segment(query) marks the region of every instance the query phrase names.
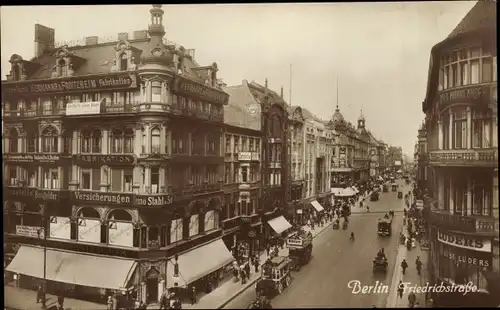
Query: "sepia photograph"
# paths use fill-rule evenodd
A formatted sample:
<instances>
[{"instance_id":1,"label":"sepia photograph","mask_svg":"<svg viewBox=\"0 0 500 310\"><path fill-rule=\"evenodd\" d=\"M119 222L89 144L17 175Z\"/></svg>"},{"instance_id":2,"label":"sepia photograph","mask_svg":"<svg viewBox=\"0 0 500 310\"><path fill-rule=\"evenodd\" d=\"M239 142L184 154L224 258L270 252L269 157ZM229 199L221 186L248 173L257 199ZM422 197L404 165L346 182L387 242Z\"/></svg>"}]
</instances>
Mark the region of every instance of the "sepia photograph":
<instances>
[{"instance_id":1,"label":"sepia photograph","mask_svg":"<svg viewBox=\"0 0 500 310\"><path fill-rule=\"evenodd\" d=\"M256 309L325 308L500 308L497 73L496 0L457 1L187 4L2 6L0 10L3 191L4 310Z\"/></svg>"}]
</instances>

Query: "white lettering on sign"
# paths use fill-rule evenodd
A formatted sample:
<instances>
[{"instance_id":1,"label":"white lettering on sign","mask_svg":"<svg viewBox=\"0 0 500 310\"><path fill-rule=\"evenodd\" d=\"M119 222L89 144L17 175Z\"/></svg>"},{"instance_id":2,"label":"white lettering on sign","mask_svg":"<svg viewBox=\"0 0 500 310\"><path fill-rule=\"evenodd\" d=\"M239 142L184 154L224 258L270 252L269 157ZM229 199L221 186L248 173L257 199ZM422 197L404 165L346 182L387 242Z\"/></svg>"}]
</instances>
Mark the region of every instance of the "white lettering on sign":
<instances>
[{"instance_id":1,"label":"white lettering on sign","mask_svg":"<svg viewBox=\"0 0 500 310\"><path fill-rule=\"evenodd\" d=\"M44 230L42 227L36 226L32 226L16 225L16 234L18 235L36 238L44 238Z\"/></svg>"},{"instance_id":2,"label":"white lettering on sign","mask_svg":"<svg viewBox=\"0 0 500 310\"><path fill-rule=\"evenodd\" d=\"M66 115L83 115L98 114L100 113L101 101L97 101L99 102L85 102L67 103L66 110Z\"/></svg>"},{"instance_id":3,"label":"white lettering on sign","mask_svg":"<svg viewBox=\"0 0 500 310\"><path fill-rule=\"evenodd\" d=\"M489 267L490 265L490 261L481 259L467 255L456 255L455 253L451 252L443 252L443 257L445 257L455 262L460 263L461 263L483 267Z\"/></svg>"},{"instance_id":4,"label":"white lettering on sign","mask_svg":"<svg viewBox=\"0 0 500 310\"><path fill-rule=\"evenodd\" d=\"M491 252L491 240L480 238L468 236L451 234L451 233L439 231L438 234L438 240L443 243L456 247L464 248L482 252Z\"/></svg>"},{"instance_id":5,"label":"white lettering on sign","mask_svg":"<svg viewBox=\"0 0 500 310\"><path fill-rule=\"evenodd\" d=\"M80 201L97 202L101 202L119 204L131 204L131 196L129 195L125 195L106 193L88 193L74 192L75 199Z\"/></svg>"},{"instance_id":6,"label":"white lettering on sign","mask_svg":"<svg viewBox=\"0 0 500 310\"><path fill-rule=\"evenodd\" d=\"M239 152L238 155L238 160L243 161L250 161L251 159L251 153L249 152Z\"/></svg>"}]
</instances>

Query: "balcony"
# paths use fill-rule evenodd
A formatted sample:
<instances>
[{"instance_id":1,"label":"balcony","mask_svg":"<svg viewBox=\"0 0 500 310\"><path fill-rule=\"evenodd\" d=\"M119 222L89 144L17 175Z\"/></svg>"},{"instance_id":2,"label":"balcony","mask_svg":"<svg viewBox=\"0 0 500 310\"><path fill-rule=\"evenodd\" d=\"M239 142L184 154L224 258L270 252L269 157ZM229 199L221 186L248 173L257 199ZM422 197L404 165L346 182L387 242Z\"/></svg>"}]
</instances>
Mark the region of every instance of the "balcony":
<instances>
[{"instance_id":1,"label":"balcony","mask_svg":"<svg viewBox=\"0 0 500 310\"><path fill-rule=\"evenodd\" d=\"M236 157L238 161L260 161L260 154L256 152L238 152Z\"/></svg>"},{"instance_id":2,"label":"balcony","mask_svg":"<svg viewBox=\"0 0 500 310\"><path fill-rule=\"evenodd\" d=\"M168 108L171 113L177 115L202 119L211 121L216 122L223 122L224 119L223 114L220 114L209 111L201 110L194 108L185 108L183 109L179 107L173 107L169 106Z\"/></svg>"},{"instance_id":3,"label":"balcony","mask_svg":"<svg viewBox=\"0 0 500 310\"><path fill-rule=\"evenodd\" d=\"M445 150L431 151L429 154L429 161L431 165L439 166L460 167L498 167L498 149L481 149L459 150Z\"/></svg>"},{"instance_id":4,"label":"balcony","mask_svg":"<svg viewBox=\"0 0 500 310\"><path fill-rule=\"evenodd\" d=\"M431 210L430 223L435 226L439 229L469 233L472 233L484 235L495 235L495 220L493 217L479 216L465 216L453 214L450 212L443 210L435 209Z\"/></svg>"}]
</instances>

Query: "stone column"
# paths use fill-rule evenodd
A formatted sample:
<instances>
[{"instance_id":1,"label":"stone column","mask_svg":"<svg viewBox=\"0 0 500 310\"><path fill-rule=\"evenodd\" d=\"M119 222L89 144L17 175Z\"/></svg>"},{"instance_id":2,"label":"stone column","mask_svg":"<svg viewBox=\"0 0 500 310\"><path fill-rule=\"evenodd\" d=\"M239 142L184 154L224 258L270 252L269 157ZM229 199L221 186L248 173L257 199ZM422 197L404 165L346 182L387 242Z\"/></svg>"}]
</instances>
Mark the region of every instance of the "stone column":
<instances>
[{"instance_id":1,"label":"stone column","mask_svg":"<svg viewBox=\"0 0 500 310\"><path fill-rule=\"evenodd\" d=\"M467 175L467 200L466 204L465 216L471 216L472 214L472 206L473 200L472 202L473 186L472 177L469 175Z\"/></svg>"},{"instance_id":2,"label":"stone column","mask_svg":"<svg viewBox=\"0 0 500 310\"><path fill-rule=\"evenodd\" d=\"M165 180L165 167L159 167L159 188L161 193L166 192L166 188L167 188ZM162 190L163 189L165 190Z\"/></svg>"},{"instance_id":3,"label":"stone column","mask_svg":"<svg viewBox=\"0 0 500 310\"><path fill-rule=\"evenodd\" d=\"M104 154L109 154L108 145L109 147L109 133L108 129L103 129L102 132L101 149L101 153Z\"/></svg>"},{"instance_id":4,"label":"stone column","mask_svg":"<svg viewBox=\"0 0 500 310\"><path fill-rule=\"evenodd\" d=\"M57 151L58 153L62 153L63 151L63 139L62 135L59 135L58 138L58 144Z\"/></svg>"},{"instance_id":5,"label":"stone column","mask_svg":"<svg viewBox=\"0 0 500 310\"><path fill-rule=\"evenodd\" d=\"M151 128L150 124L144 125L146 134L145 137L146 141L142 141L145 146L145 153L147 154L151 154Z\"/></svg>"},{"instance_id":6,"label":"stone column","mask_svg":"<svg viewBox=\"0 0 500 310\"><path fill-rule=\"evenodd\" d=\"M133 191L136 195L137 194L139 193L141 188L144 188L144 184L142 184L142 173L141 175L142 169L143 166L141 166L138 165L133 168Z\"/></svg>"},{"instance_id":7,"label":"stone column","mask_svg":"<svg viewBox=\"0 0 500 310\"><path fill-rule=\"evenodd\" d=\"M191 144L192 134L191 132L188 132L187 146L186 146L188 153L189 156L193 155L192 154Z\"/></svg>"},{"instance_id":8,"label":"stone column","mask_svg":"<svg viewBox=\"0 0 500 310\"><path fill-rule=\"evenodd\" d=\"M79 130L75 129L72 133L71 153L73 154L77 154L79 153L78 146L80 144L79 141Z\"/></svg>"},{"instance_id":9,"label":"stone column","mask_svg":"<svg viewBox=\"0 0 500 310\"><path fill-rule=\"evenodd\" d=\"M144 185L146 189L150 189L151 185L151 170L150 166L146 166L145 169L145 183Z\"/></svg>"},{"instance_id":10,"label":"stone column","mask_svg":"<svg viewBox=\"0 0 500 310\"><path fill-rule=\"evenodd\" d=\"M454 197L455 191L453 178L449 178L449 207L451 214L454 214Z\"/></svg>"},{"instance_id":11,"label":"stone column","mask_svg":"<svg viewBox=\"0 0 500 310\"><path fill-rule=\"evenodd\" d=\"M438 206L440 210L443 210L444 208L444 177L441 170L437 170L438 186Z\"/></svg>"},{"instance_id":12,"label":"stone column","mask_svg":"<svg viewBox=\"0 0 500 310\"><path fill-rule=\"evenodd\" d=\"M168 142L166 136L167 138L166 131L167 129L165 124L162 124L160 134L160 152L161 154L165 153L166 145Z\"/></svg>"},{"instance_id":13,"label":"stone column","mask_svg":"<svg viewBox=\"0 0 500 310\"><path fill-rule=\"evenodd\" d=\"M38 168L38 184L40 188L44 188L43 171L42 167L40 165Z\"/></svg>"},{"instance_id":14,"label":"stone column","mask_svg":"<svg viewBox=\"0 0 500 310\"><path fill-rule=\"evenodd\" d=\"M140 156L142 152L142 137L141 124L139 123L140 124L136 124L134 140L134 152L136 156Z\"/></svg>"},{"instance_id":15,"label":"stone column","mask_svg":"<svg viewBox=\"0 0 500 310\"><path fill-rule=\"evenodd\" d=\"M452 149L453 147L453 133L454 129L453 122L453 114L451 113L449 113L449 117L448 132L449 137L448 140L448 149Z\"/></svg>"},{"instance_id":16,"label":"stone column","mask_svg":"<svg viewBox=\"0 0 500 310\"><path fill-rule=\"evenodd\" d=\"M443 127L443 123L442 120L439 120L438 123L438 148L439 150L443 150L444 148L444 135L443 131L444 131Z\"/></svg>"},{"instance_id":17,"label":"stone column","mask_svg":"<svg viewBox=\"0 0 500 310\"><path fill-rule=\"evenodd\" d=\"M492 205L492 214L494 218L495 228L495 237L497 241L497 245L498 244L499 234L499 201L498 194L499 196L498 189L498 168L493 171L495 172L494 173L492 183L493 192Z\"/></svg>"},{"instance_id":18,"label":"stone column","mask_svg":"<svg viewBox=\"0 0 500 310\"><path fill-rule=\"evenodd\" d=\"M470 107L467 107L466 109L467 121L467 146L466 144L467 149L471 149L472 147L472 112Z\"/></svg>"},{"instance_id":19,"label":"stone column","mask_svg":"<svg viewBox=\"0 0 500 310\"><path fill-rule=\"evenodd\" d=\"M146 92L146 98L145 98L144 102L151 102L152 100L151 83L151 81L146 81L145 83L146 89L145 94Z\"/></svg>"}]
</instances>

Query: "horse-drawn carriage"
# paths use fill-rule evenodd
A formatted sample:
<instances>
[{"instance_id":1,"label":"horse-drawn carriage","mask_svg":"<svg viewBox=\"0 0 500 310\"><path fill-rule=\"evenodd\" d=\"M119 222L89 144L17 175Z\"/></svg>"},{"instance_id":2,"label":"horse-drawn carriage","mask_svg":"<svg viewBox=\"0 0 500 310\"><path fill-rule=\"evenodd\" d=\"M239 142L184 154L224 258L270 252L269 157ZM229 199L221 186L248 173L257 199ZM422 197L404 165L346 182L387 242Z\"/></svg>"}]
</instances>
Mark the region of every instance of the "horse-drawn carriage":
<instances>
[{"instance_id":1,"label":"horse-drawn carriage","mask_svg":"<svg viewBox=\"0 0 500 310\"><path fill-rule=\"evenodd\" d=\"M282 293L285 288L289 286L292 280L291 274L292 264L292 260L287 257L277 256L267 261L262 265L261 278L256 285L256 292L257 296L264 296L271 298Z\"/></svg>"}]
</instances>

